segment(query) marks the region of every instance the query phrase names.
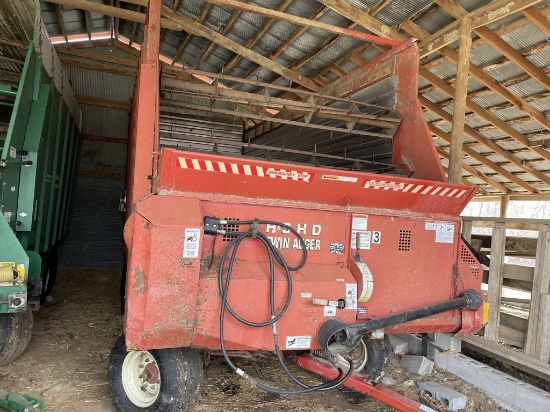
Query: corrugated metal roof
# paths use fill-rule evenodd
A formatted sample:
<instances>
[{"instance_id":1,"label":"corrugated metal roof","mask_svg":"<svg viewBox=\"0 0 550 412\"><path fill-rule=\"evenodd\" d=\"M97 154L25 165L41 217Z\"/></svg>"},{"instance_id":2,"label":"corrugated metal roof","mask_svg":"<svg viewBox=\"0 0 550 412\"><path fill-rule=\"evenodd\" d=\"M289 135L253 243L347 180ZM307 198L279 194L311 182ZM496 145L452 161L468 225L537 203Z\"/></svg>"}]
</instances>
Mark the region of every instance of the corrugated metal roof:
<instances>
[{"instance_id":1,"label":"corrugated metal roof","mask_svg":"<svg viewBox=\"0 0 550 412\"><path fill-rule=\"evenodd\" d=\"M302 26L281 21L274 21L252 13L238 12L227 7L196 0L180 1L177 11L196 21L204 14L204 25L243 45L249 44L252 50L275 61L286 67L292 67L297 73L310 77L320 72L331 82L337 79L339 73L328 70L335 62L340 61L340 68L348 72L356 68L357 64L346 58L356 50L369 61L381 53L376 47L364 47L363 42L344 36L338 36L321 30L309 28L292 43L286 43ZM211 72L220 72L231 61L233 67L224 73L238 77L249 77L254 80L290 86L290 81L244 58L236 58L234 53L203 38L182 32L163 30L161 52L173 58L183 41L187 39L187 44L178 60L189 66ZM545 87L525 74L521 68L506 60L499 51L487 44L476 42L477 46L471 51L470 60L473 65L490 67L486 72L541 112L550 111L550 96ZM394 27L411 16L416 24L433 34L455 20L430 0L410 1L392 0L374 16L382 22ZM548 36L530 21L511 30L506 26L523 18L521 13L514 14L488 25L489 29L502 31L502 39L515 48L524 52L537 67L547 69L550 63L550 47L543 47ZM485 108L501 107L490 111L498 118L511 123L512 127L534 139L549 135L538 122L523 120L527 114L517 107L507 107L507 101L495 92L486 91L486 86L471 76L468 82L468 92L481 92L471 96L473 101ZM131 95L130 80L118 81L117 74L103 77L89 76L89 83L78 86L78 93L126 101ZM315 0L293 0L284 11L290 14L311 18L323 10L318 20L342 27L350 25L349 20ZM502 131L492 128L491 123L477 116L469 115L465 123L491 139L508 138ZM82 33L86 31L82 12L63 6L67 32ZM451 82L453 88L457 67L449 61L441 60L439 64L429 69L436 75ZM43 17L51 34L59 34L60 30L54 7L46 3L42 5ZM423 96L436 103L446 102L442 109L453 114L452 97L436 89ZM109 30L109 19L92 13L92 31ZM459 0L459 4L467 10L474 10L491 3L491 0ZM351 5L361 10L369 10L381 3L377 0L348 0ZM284 0L255 0L250 2L276 11ZM134 23L121 20L119 30L124 37L130 37ZM508 150L524 149L522 145L512 141L498 142ZM142 37L143 25L139 23L133 41L139 43ZM259 90L257 86L239 85L237 89L253 92ZM535 5L540 9L550 7L550 0L546 0ZM425 79L419 78L419 89L431 86ZM471 146L481 153L491 153L485 146ZM120 2L123 8L135 11L136 5ZM450 133L450 123L443 123L438 126ZM426 112L427 121L438 120L437 116ZM237 12L238 16L230 27L225 27ZM431 61L437 58L435 53L422 61ZM322 137L313 132L311 142ZM172 6L172 0L163 0L163 5ZM93 86L101 83L105 85L104 90ZM465 137L465 143L474 142L473 138ZM436 144L447 145L439 139L435 139ZM456 49L458 43L454 42L448 46ZM263 29L267 28L261 37L256 38ZM90 125L95 131L101 125ZM70 73L84 74L71 69ZM502 158L495 156L495 161L500 162ZM519 159L525 152L517 152ZM358 26L360 31L368 31ZM234 82L227 85L235 87ZM270 91L273 95L280 92Z\"/></svg>"}]
</instances>

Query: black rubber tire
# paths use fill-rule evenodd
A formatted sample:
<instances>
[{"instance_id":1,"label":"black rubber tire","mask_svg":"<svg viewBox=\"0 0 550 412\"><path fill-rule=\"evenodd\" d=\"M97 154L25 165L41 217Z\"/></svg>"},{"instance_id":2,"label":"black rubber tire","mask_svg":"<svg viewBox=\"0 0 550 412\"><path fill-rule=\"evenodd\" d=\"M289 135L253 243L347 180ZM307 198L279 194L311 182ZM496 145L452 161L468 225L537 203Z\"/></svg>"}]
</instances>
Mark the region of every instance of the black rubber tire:
<instances>
[{"instance_id":1,"label":"black rubber tire","mask_svg":"<svg viewBox=\"0 0 550 412\"><path fill-rule=\"evenodd\" d=\"M357 371L368 377L372 382L377 383L382 378L389 363L389 359L391 352L391 347L388 335L384 335L384 339L371 339L369 334L365 334L363 338L367 352L367 361L363 369Z\"/></svg>"},{"instance_id":2,"label":"black rubber tire","mask_svg":"<svg viewBox=\"0 0 550 412\"><path fill-rule=\"evenodd\" d=\"M42 306L45 302L48 295L52 292L55 282L57 272L58 264L58 253L56 248L52 247L48 253L42 256L43 260L41 275L42 281L42 288L40 296L40 303Z\"/></svg>"},{"instance_id":3,"label":"black rubber tire","mask_svg":"<svg viewBox=\"0 0 550 412\"><path fill-rule=\"evenodd\" d=\"M17 359L23 352L26 348L30 340L33 326L33 319L32 310L29 306L25 312L6 314L0 314L0 366L3 366Z\"/></svg>"},{"instance_id":4,"label":"black rubber tire","mask_svg":"<svg viewBox=\"0 0 550 412\"><path fill-rule=\"evenodd\" d=\"M148 350L157 362L160 371L161 385L159 397L151 406L145 408L136 406L127 396L122 383L122 365L128 352L126 348L124 335L122 333L117 339L110 354L108 374L112 399L118 410L122 412L185 412L190 411L198 400L203 377L203 369L201 357L197 350L190 348L181 348Z\"/></svg>"}]
</instances>

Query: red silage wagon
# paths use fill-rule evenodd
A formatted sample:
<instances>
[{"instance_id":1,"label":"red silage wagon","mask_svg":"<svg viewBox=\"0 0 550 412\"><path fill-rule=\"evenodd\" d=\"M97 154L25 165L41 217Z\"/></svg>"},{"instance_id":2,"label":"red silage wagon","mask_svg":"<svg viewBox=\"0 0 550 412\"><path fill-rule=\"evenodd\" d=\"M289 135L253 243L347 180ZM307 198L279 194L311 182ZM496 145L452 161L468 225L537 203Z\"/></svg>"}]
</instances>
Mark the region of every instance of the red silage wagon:
<instances>
[{"instance_id":1,"label":"red silage wagon","mask_svg":"<svg viewBox=\"0 0 550 412\"><path fill-rule=\"evenodd\" d=\"M158 147L158 42L160 10L158 2L151 2L133 104L128 168L127 217L124 233L127 263L125 326L111 354L109 375L115 403L120 410L189 411L198 396L202 374L197 348L221 353L236 372L259 387L278 393L300 393L346 385L360 389L355 371L376 383L388 362L388 334L446 332L467 336L484 326L484 299L480 293L482 268L460 236L461 222L459 215L477 189L447 182L417 97L418 51L413 41L402 43L332 85L325 96L346 97L346 91L357 90L357 78L369 84L393 76L396 87L394 108L402 120L393 137L393 164L406 172L384 174L341 170L241 157L231 157ZM260 351L274 351L281 360L288 354L299 364L333 379L314 388L297 382L297 390L282 390L268 387L236 366L231 359L235 356ZM314 366L313 354L335 365L333 371ZM396 407L406 409L402 400Z\"/></svg>"}]
</instances>

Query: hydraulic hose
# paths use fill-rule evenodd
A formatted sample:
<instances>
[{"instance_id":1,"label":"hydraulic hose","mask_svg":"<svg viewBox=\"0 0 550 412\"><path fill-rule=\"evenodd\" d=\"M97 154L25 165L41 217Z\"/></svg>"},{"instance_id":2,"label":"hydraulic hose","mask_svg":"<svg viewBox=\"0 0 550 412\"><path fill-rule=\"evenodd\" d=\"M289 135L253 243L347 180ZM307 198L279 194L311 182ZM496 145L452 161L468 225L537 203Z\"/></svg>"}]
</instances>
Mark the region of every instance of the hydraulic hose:
<instances>
[{"instance_id":1,"label":"hydraulic hose","mask_svg":"<svg viewBox=\"0 0 550 412\"><path fill-rule=\"evenodd\" d=\"M252 383L259 388L275 394L300 394L337 388L349 378L353 372L352 361L349 359L350 367L345 375L341 367L335 364L340 374L334 379L318 386L310 386L302 382L292 374L286 365L279 347L276 322L286 313L292 297L292 280L290 272L301 269L307 261L307 250L305 242L301 235L293 228L283 223L256 219L251 221L231 221L231 225L249 225L249 230L245 232L238 231L229 233L234 237L222 253L218 274L218 284L222 298L222 302L220 314L220 344L222 353L227 364L238 374ZM267 386L249 375L232 362L225 347L224 336L224 323L226 310L236 319L243 324L253 327L263 327L271 325L273 330L275 353L283 369L292 381L299 385L302 389L290 390L283 390ZM234 309L230 306L227 298L230 284L231 277L237 251L243 240L248 237L257 238L264 246L268 254L270 283L270 319L262 322L255 322L245 319L236 313ZM262 232L258 232L258 224L265 224L276 225L288 230L299 240L303 252L301 261L295 267L290 267L279 251ZM287 295L282 309L277 314L275 308L275 271L274 260L284 269L287 283ZM220 230L220 220L209 217L205 219L205 233L215 234L222 233L226 235L226 231ZM229 255L229 261L225 281L223 277L224 267ZM206 231L207 226L211 227L210 231Z\"/></svg>"}]
</instances>

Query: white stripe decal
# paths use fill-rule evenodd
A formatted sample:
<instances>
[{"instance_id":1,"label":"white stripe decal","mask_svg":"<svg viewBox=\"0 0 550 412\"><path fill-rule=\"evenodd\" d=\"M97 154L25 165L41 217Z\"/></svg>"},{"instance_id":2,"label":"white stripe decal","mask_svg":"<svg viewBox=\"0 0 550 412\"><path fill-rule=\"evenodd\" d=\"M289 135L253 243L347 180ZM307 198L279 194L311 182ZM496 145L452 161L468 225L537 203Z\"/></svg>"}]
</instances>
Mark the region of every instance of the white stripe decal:
<instances>
[{"instance_id":1,"label":"white stripe decal","mask_svg":"<svg viewBox=\"0 0 550 412\"><path fill-rule=\"evenodd\" d=\"M264 171L262 167L258 166L256 166L256 172L258 176L263 177L264 177Z\"/></svg>"},{"instance_id":2,"label":"white stripe decal","mask_svg":"<svg viewBox=\"0 0 550 412\"><path fill-rule=\"evenodd\" d=\"M219 165L220 172L225 173L227 173L227 169L226 168L225 163L221 162L218 162L218 167Z\"/></svg>"},{"instance_id":3,"label":"white stripe decal","mask_svg":"<svg viewBox=\"0 0 550 412\"><path fill-rule=\"evenodd\" d=\"M417 185L413 191L411 192L413 193L417 193L419 191L421 191L419 190L425 186L423 185Z\"/></svg>"},{"instance_id":4,"label":"white stripe decal","mask_svg":"<svg viewBox=\"0 0 550 412\"><path fill-rule=\"evenodd\" d=\"M193 167L195 170L199 170L201 169L200 166L199 161L196 159L191 159Z\"/></svg>"},{"instance_id":5,"label":"white stripe decal","mask_svg":"<svg viewBox=\"0 0 550 412\"><path fill-rule=\"evenodd\" d=\"M403 191L404 192L408 192L409 188L410 190L414 185L415 184L410 184L404 188Z\"/></svg>"},{"instance_id":6,"label":"white stripe decal","mask_svg":"<svg viewBox=\"0 0 550 412\"><path fill-rule=\"evenodd\" d=\"M427 194L432 188L433 190L433 186L429 186L420 193L425 194Z\"/></svg>"},{"instance_id":7,"label":"white stripe decal","mask_svg":"<svg viewBox=\"0 0 550 412\"><path fill-rule=\"evenodd\" d=\"M462 190L462 191L458 193L458 194L454 197L459 198L466 192L466 190Z\"/></svg>"},{"instance_id":8,"label":"white stripe decal","mask_svg":"<svg viewBox=\"0 0 550 412\"><path fill-rule=\"evenodd\" d=\"M209 160L205 160L206 169L209 171L214 171L214 168L211 161Z\"/></svg>"},{"instance_id":9,"label":"white stripe decal","mask_svg":"<svg viewBox=\"0 0 550 412\"><path fill-rule=\"evenodd\" d=\"M440 187L435 188L430 194L432 195L436 195L442 188Z\"/></svg>"},{"instance_id":10,"label":"white stripe decal","mask_svg":"<svg viewBox=\"0 0 550 412\"><path fill-rule=\"evenodd\" d=\"M238 165L233 163L230 164L231 168L233 174L239 174Z\"/></svg>"},{"instance_id":11,"label":"white stripe decal","mask_svg":"<svg viewBox=\"0 0 550 412\"><path fill-rule=\"evenodd\" d=\"M458 192L458 189L455 189L453 190L446 196L451 197L457 192Z\"/></svg>"},{"instance_id":12,"label":"white stripe decal","mask_svg":"<svg viewBox=\"0 0 550 412\"><path fill-rule=\"evenodd\" d=\"M447 193L450 189L451 188L447 188L443 189L439 194L439 196L444 196L446 192Z\"/></svg>"},{"instance_id":13,"label":"white stripe decal","mask_svg":"<svg viewBox=\"0 0 550 412\"><path fill-rule=\"evenodd\" d=\"M187 169L186 159L181 157L179 159L178 157L179 163L181 168L183 168Z\"/></svg>"},{"instance_id":14,"label":"white stripe decal","mask_svg":"<svg viewBox=\"0 0 550 412\"><path fill-rule=\"evenodd\" d=\"M252 175L251 169L250 166L245 164L244 166L243 164L243 170L244 168L245 175Z\"/></svg>"}]
</instances>

